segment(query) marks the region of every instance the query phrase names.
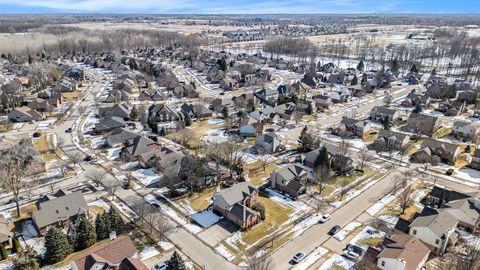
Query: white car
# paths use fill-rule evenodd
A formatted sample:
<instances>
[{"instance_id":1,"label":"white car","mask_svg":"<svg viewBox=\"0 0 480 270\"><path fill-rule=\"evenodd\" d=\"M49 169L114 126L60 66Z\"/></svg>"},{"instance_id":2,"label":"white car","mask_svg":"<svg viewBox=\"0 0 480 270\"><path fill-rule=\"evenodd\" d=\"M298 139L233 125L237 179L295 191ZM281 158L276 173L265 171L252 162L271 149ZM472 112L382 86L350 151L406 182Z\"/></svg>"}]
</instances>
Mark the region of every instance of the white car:
<instances>
[{"instance_id":1,"label":"white car","mask_svg":"<svg viewBox=\"0 0 480 270\"><path fill-rule=\"evenodd\" d=\"M305 253L303 252L298 252L293 258L292 260L296 263L298 263L305 258Z\"/></svg>"},{"instance_id":2,"label":"white car","mask_svg":"<svg viewBox=\"0 0 480 270\"><path fill-rule=\"evenodd\" d=\"M321 216L319 220L319 223L323 223L322 224L326 222L331 219L331 216L329 214L325 214Z\"/></svg>"}]
</instances>

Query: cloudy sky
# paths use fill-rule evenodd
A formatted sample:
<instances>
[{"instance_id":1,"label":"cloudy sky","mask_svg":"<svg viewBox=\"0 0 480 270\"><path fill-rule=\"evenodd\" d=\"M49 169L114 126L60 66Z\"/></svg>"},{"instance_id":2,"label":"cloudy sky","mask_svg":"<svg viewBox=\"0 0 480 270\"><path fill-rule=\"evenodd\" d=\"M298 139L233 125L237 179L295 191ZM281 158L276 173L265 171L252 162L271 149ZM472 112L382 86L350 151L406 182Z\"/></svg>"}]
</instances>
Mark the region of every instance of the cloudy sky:
<instances>
[{"instance_id":1,"label":"cloudy sky","mask_svg":"<svg viewBox=\"0 0 480 270\"><path fill-rule=\"evenodd\" d=\"M480 0L357 0L0 0L0 13L54 13L59 12L82 13L195 13L199 14L226 13L232 13L236 14L243 13L357 13L390 12L433 13L480 13Z\"/></svg>"}]
</instances>

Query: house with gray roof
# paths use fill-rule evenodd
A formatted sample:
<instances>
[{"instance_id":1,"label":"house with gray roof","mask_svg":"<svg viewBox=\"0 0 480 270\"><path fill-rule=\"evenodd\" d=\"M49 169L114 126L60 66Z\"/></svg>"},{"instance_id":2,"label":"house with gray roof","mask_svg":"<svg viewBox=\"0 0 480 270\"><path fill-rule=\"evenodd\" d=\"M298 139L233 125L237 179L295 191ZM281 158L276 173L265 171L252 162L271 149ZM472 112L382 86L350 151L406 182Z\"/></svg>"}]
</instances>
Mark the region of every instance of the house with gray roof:
<instances>
[{"instance_id":1,"label":"house with gray roof","mask_svg":"<svg viewBox=\"0 0 480 270\"><path fill-rule=\"evenodd\" d=\"M122 128L126 126L126 124L123 118L112 116L113 117L108 117L101 120L100 121L100 122L95 124L95 128L94 129L96 133L100 133L104 134L118 128Z\"/></svg>"},{"instance_id":2,"label":"house with gray roof","mask_svg":"<svg viewBox=\"0 0 480 270\"><path fill-rule=\"evenodd\" d=\"M432 154L440 157L441 161L448 164L454 164L456 159L458 155L462 153L462 150L459 145L434 139L428 138L424 138L421 147L424 148L429 148Z\"/></svg>"},{"instance_id":3,"label":"house with gray roof","mask_svg":"<svg viewBox=\"0 0 480 270\"><path fill-rule=\"evenodd\" d=\"M272 88L266 87L264 87L264 88L256 92L255 93L256 97L260 99L262 101L270 104L274 104L277 102L278 96L279 95L277 90Z\"/></svg>"},{"instance_id":4,"label":"house with gray roof","mask_svg":"<svg viewBox=\"0 0 480 270\"><path fill-rule=\"evenodd\" d=\"M255 147L259 152L268 153L274 153L280 150L281 141L277 135L274 132L258 135L255 141Z\"/></svg>"},{"instance_id":5,"label":"house with gray roof","mask_svg":"<svg viewBox=\"0 0 480 270\"><path fill-rule=\"evenodd\" d=\"M442 123L440 117L419 113L411 113L407 120L407 124L401 128L403 131L422 134L430 137L440 128Z\"/></svg>"},{"instance_id":6,"label":"house with gray roof","mask_svg":"<svg viewBox=\"0 0 480 270\"><path fill-rule=\"evenodd\" d=\"M387 119L392 123L398 120L399 118L399 111L396 109L389 108L385 106L376 106L375 108L374 106L370 112L370 119L381 122L386 120Z\"/></svg>"},{"instance_id":7,"label":"house with gray roof","mask_svg":"<svg viewBox=\"0 0 480 270\"><path fill-rule=\"evenodd\" d=\"M123 127L119 127L110 132L106 138L106 142L108 146L113 148L118 147L120 147L125 144L125 142L132 140L140 135L131 131Z\"/></svg>"},{"instance_id":8,"label":"house with gray roof","mask_svg":"<svg viewBox=\"0 0 480 270\"><path fill-rule=\"evenodd\" d=\"M269 185L273 188L279 190L288 194L291 198L296 199L302 194L306 193L306 189L305 185L307 180L307 172L301 164L297 163L292 163L287 165L277 170L272 172L269 178Z\"/></svg>"},{"instance_id":9,"label":"house with gray roof","mask_svg":"<svg viewBox=\"0 0 480 270\"><path fill-rule=\"evenodd\" d=\"M246 230L250 228L261 221L260 214L251 208L257 203L258 193L257 189L249 182L243 182L233 185L233 186L215 194L212 198L213 202L213 209L237 225L243 230Z\"/></svg>"},{"instance_id":10,"label":"house with gray roof","mask_svg":"<svg viewBox=\"0 0 480 270\"><path fill-rule=\"evenodd\" d=\"M120 151L120 157L124 160L128 162L137 161L139 156L146 153L155 151L161 148L161 145L154 141L148 138L139 135L133 139L129 140L124 143L125 147Z\"/></svg>"},{"instance_id":11,"label":"house with gray roof","mask_svg":"<svg viewBox=\"0 0 480 270\"><path fill-rule=\"evenodd\" d=\"M52 226L59 228L68 228L69 224L81 217L88 217L88 207L81 191L77 191L72 193L65 192L57 193L58 197L53 196L51 197L43 197L37 205L40 210L33 212L32 219L37 230L43 235L47 232L48 228Z\"/></svg>"},{"instance_id":12,"label":"house with gray roof","mask_svg":"<svg viewBox=\"0 0 480 270\"><path fill-rule=\"evenodd\" d=\"M24 122L39 121L43 120L43 115L35 110L30 108L26 106L21 106L23 107L17 107L12 110L8 115L8 117L9 121L14 122Z\"/></svg>"},{"instance_id":13,"label":"house with gray roof","mask_svg":"<svg viewBox=\"0 0 480 270\"><path fill-rule=\"evenodd\" d=\"M441 210L436 214L425 216L418 216L410 225L409 230L409 234L418 237L434 254L442 255L448 246L454 245L457 241L458 235L455 230L459 222L458 222L457 218L447 211Z\"/></svg>"},{"instance_id":14,"label":"house with gray roof","mask_svg":"<svg viewBox=\"0 0 480 270\"><path fill-rule=\"evenodd\" d=\"M382 130L379 131L377 138L374 142L373 144L376 149L401 151L405 149L407 149L406 148L410 141L410 136L407 134L399 132L382 129Z\"/></svg>"},{"instance_id":15,"label":"house with gray roof","mask_svg":"<svg viewBox=\"0 0 480 270\"><path fill-rule=\"evenodd\" d=\"M9 250L13 248L12 241L14 234L12 228L7 220L2 216L0 216L0 244L7 250Z\"/></svg>"}]
</instances>

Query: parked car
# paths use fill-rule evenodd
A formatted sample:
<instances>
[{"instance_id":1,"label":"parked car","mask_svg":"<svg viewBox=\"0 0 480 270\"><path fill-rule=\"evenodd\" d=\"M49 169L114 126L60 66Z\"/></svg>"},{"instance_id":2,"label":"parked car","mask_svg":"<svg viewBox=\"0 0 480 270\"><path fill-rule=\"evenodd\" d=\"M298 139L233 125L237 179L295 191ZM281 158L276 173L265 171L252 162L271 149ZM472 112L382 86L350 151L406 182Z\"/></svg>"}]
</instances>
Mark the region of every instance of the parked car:
<instances>
[{"instance_id":1,"label":"parked car","mask_svg":"<svg viewBox=\"0 0 480 270\"><path fill-rule=\"evenodd\" d=\"M93 159L93 157L89 155L86 155L84 159L84 161L89 162L91 162Z\"/></svg>"},{"instance_id":2,"label":"parked car","mask_svg":"<svg viewBox=\"0 0 480 270\"><path fill-rule=\"evenodd\" d=\"M356 245L352 244L347 244L346 248L343 251L342 256L355 261L359 259L362 255L364 251L362 248Z\"/></svg>"},{"instance_id":3,"label":"parked car","mask_svg":"<svg viewBox=\"0 0 480 270\"><path fill-rule=\"evenodd\" d=\"M325 214L321 216L319 220L319 223L323 224L324 223L331 219L331 216L329 214Z\"/></svg>"},{"instance_id":4,"label":"parked car","mask_svg":"<svg viewBox=\"0 0 480 270\"><path fill-rule=\"evenodd\" d=\"M303 252L299 252L291 259L296 263L298 263L305 258L305 253Z\"/></svg>"},{"instance_id":5,"label":"parked car","mask_svg":"<svg viewBox=\"0 0 480 270\"><path fill-rule=\"evenodd\" d=\"M167 267L166 263L162 262L160 263L159 263L155 265L150 269L152 270L165 270Z\"/></svg>"},{"instance_id":6,"label":"parked car","mask_svg":"<svg viewBox=\"0 0 480 270\"><path fill-rule=\"evenodd\" d=\"M334 235L341 230L341 226L337 225L334 226L329 230L328 235L334 236L332 235Z\"/></svg>"},{"instance_id":7,"label":"parked car","mask_svg":"<svg viewBox=\"0 0 480 270\"><path fill-rule=\"evenodd\" d=\"M72 128L69 128L65 130L65 133L71 133L72 132Z\"/></svg>"}]
</instances>

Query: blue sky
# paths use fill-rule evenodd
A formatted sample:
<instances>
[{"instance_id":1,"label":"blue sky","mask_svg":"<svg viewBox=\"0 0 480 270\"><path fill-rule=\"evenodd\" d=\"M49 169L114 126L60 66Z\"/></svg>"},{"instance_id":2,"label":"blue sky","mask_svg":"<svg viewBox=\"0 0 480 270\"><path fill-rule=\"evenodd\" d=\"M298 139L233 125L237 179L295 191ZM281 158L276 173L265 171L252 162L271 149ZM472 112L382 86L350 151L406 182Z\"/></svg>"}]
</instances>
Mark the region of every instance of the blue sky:
<instances>
[{"instance_id":1,"label":"blue sky","mask_svg":"<svg viewBox=\"0 0 480 270\"><path fill-rule=\"evenodd\" d=\"M474 13L480 13L480 0L359 0L96 0L95 0L0 0L0 13L195 13L199 14L226 13L242 14L265 13L371 13L375 12L384 13Z\"/></svg>"}]
</instances>

